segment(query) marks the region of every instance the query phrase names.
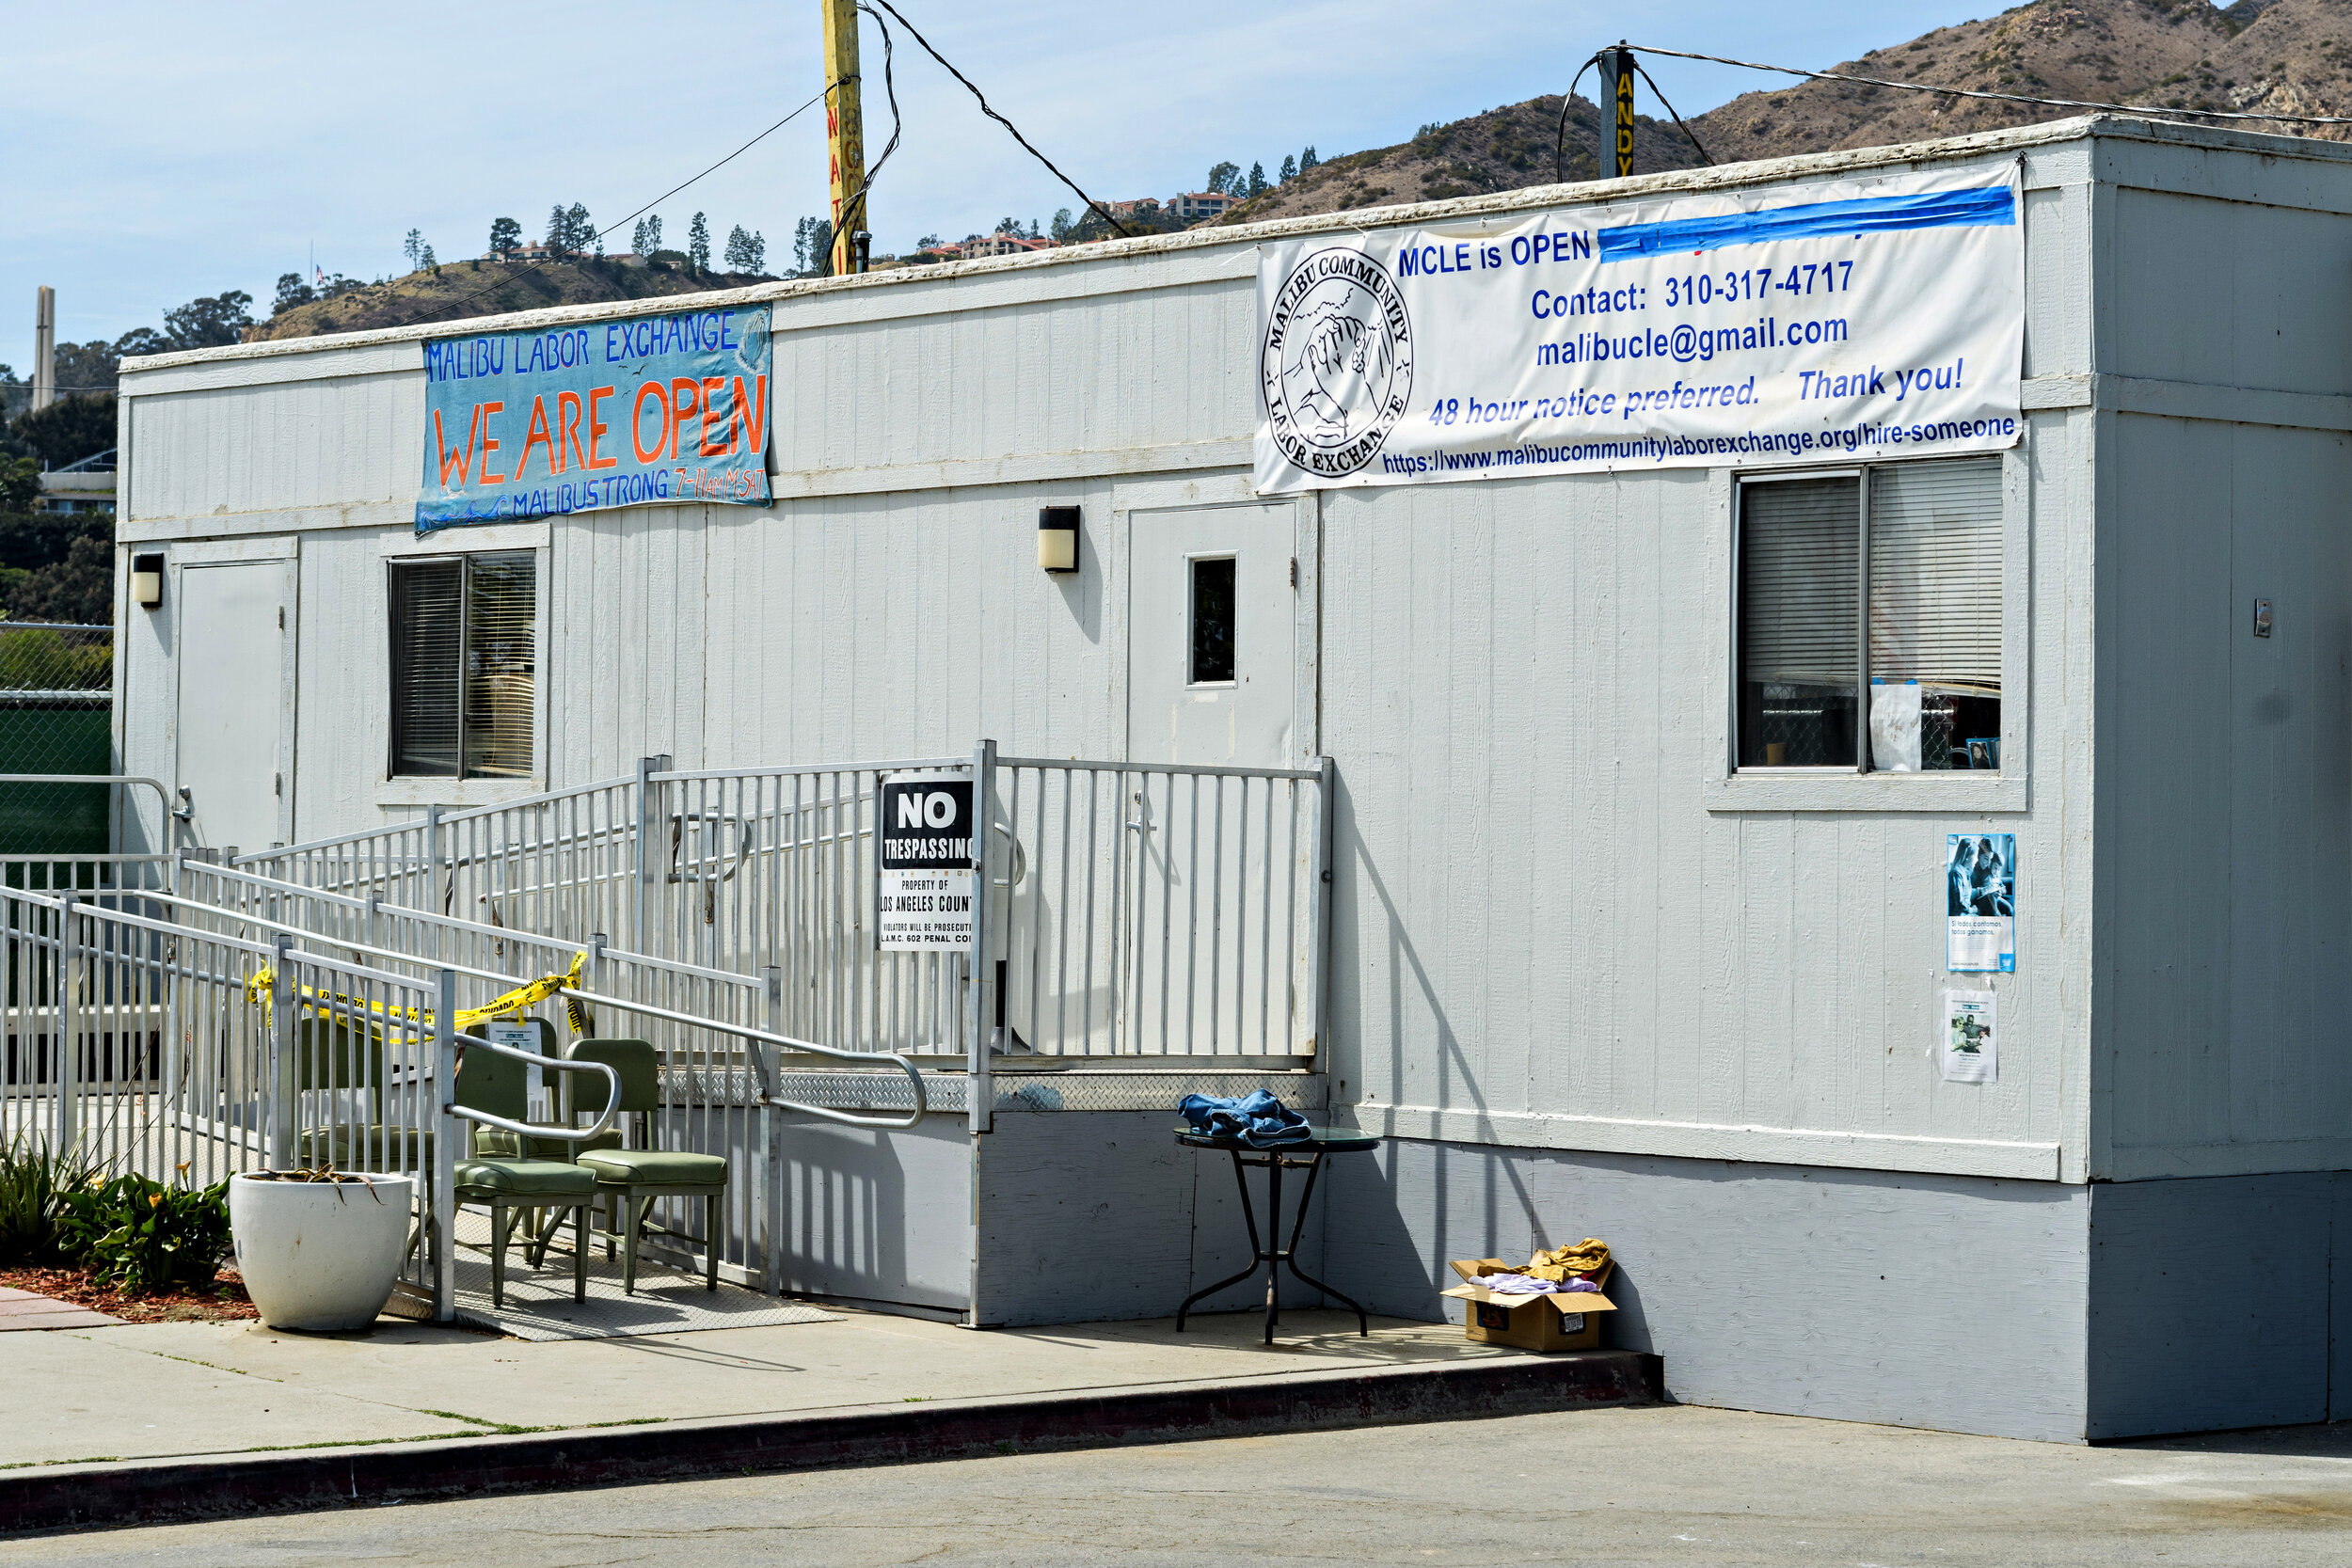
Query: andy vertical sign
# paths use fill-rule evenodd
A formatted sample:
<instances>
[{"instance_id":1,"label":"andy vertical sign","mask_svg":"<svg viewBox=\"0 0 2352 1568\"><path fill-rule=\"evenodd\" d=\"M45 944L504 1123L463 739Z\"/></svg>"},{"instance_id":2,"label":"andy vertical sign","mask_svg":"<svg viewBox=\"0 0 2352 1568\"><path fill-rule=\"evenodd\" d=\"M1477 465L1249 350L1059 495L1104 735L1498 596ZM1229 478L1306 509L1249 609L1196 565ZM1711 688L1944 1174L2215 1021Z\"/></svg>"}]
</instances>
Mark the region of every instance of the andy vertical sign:
<instances>
[{"instance_id":1,"label":"andy vertical sign","mask_svg":"<svg viewBox=\"0 0 2352 1568\"><path fill-rule=\"evenodd\" d=\"M770 309L762 307L705 309L557 327L538 333L505 332L430 341L423 346L427 383L422 483L416 511L416 531L651 503L771 502L766 455L771 407Z\"/></svg>"},{"instance_id":2,"label":"andy vertical sign","mask_svg":"<svg viewBox=\"0 0 2352 1568\"><path fill-rule=\"evenodd\" d=\"M909 774L884 780L878 790L879 833L878 947L886 951L969 951L973 945L977 837L974 817L974 783L966 774Z\"/></svg>"}]
</instances>

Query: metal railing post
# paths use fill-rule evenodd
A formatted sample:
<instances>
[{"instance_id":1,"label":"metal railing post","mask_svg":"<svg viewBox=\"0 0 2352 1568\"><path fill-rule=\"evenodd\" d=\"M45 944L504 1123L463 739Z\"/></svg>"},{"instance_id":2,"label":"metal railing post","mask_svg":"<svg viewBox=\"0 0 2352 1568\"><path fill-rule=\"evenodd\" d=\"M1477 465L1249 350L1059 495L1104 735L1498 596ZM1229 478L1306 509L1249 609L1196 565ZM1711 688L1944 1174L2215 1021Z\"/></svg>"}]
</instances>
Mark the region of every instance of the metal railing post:
<instances>
[{"instance_id":1,"label":"metal railing post","mask_svg":"<svg viewBox=\"0 0 2352 1568\"><path fill-rule=\"evenodd\" d=\"M784 1208L784 1164L781 1147L781 1118L772 1102L779 1087L772 1057L763 1045L756 1050L762 1076L762 1101L759 1110L765 1165L759 1188L763 1196L760 1231L764 1292L775 1297L783 1293L783 1262L777 1220ZM764 1026L771 1035L785 1035L782 968L771 965L762 968L765 1006Z\"/></svg>"},{"instance_id":2,"label":"metal railing post","mask_svg":"<svg viewBox=\"0 0 2352 1568\"><path fill-rule=\"evenodd\" d=\"M297 1164L295 1126L299 1101L295 1057L297 992L292 970L294 937L278 932L273 943L268 1085L270 1102L266 1146L268 1165L275 1169L292 1169Z\"/></svg>"},{"instance_id":3,"label":"metal railing post","mask_svg":"<svg viewBox=\"0 0 2352 1568\"><path fill-rule=\"evenodd\" d=\"M633 837L631 923L628 938L630 950L651 953L646 938L646 901L652 875L652 820L651 774L657 769L658 758L648 756L639 759L635 782L637 806L636 828Z\"/></svg>"},{"instance_id":4,"label":"metal railing post","mask_svg":"<svg viewBox=\"0 0 2352 1568\"><path fill-rule=\"evenodd\" d=\"M439 1107L433 1143L433 1167L431 1182L432 1223L435 1239L433 1295L435 1320L441 1323L454 1320L454 1223L453 1171L462 1124L453 1113L457 1085L456 979L453 970L438 969L434 1023L435 1059L435 1101Z\"/></svg>"},{"instance_id":5,"label":"metal railing post","mask_svg":"<svg viewBox=\"0 0 2352 1568\"><path fill-rule=\"evenodd\" d=\"M1313 847L1313 875L1309 904L1310 931L1309 936L1310 972L1307 990L1308 1033L1318 1070L1328 1071L1328 1048L1325 1034L1327 1003L1333 865L1333 836L1335 760L1327 756L1318 758L1317 802Z\"/></svg>"},{"instance_id":6,"label":"metal railing post","mask_svg":"<svg viewBox=\"0 0 2352 1568\"><path fill-rule=\"evenodd\" d=\"M56 1051L57 1099L55 1148L61 1154L77 1147L80 1137L80 994L83 968L77 933L79 900L71 891L64 895L59 914L60 941L54 1042Z\"/></svg>"},{"instance_id":7,"label":"metal railing post","mask_svg":"<svg viewBox=\"0 0 2352 1568\"><path fill-rule=\"evenodd\" d=\"M996 744L985 738L976 746L973 763L973 930L967 984L969 994L967 1077L969 1128L974 1135L988 1132L993 1127L992 1053L994 1015L991 1001L995 987L988 917L990 879L987 867Z\"/></svg>"},{"instance_id":8,"label":"metal railing post","mask_svg":"<svg viewBox=\"0 0 2352 1568\"><path fill-rule=\"evenodd\" d=\"M411 906L433 912L442 912L439 901L441 856L442 852L441 806L437 804L426 807L426 870L427 885L422 897Z\"/></svg>"}]
</instances>

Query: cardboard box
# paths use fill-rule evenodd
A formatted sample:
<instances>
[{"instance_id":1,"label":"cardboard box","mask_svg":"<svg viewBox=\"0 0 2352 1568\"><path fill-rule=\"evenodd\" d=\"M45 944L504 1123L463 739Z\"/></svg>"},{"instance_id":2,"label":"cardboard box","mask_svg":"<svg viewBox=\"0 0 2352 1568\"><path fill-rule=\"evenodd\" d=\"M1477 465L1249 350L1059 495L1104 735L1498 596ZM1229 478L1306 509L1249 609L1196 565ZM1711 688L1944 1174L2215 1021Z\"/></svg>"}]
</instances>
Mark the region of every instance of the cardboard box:
<instances>
[{"instance_id":1,"label":"cardboard box","mask_svg":"<svg viewBox=\"0 0 2352 1568\"><path fill-rule=\"evenodd\" d=\"M1450 1265L1465 1284L1440 1293L1466 1303L1466 1337L1470 1340L1546 1353L1597 1348L1602 1314L1615 1310L1614 1304L1600 1292L1545 1293L1533 1296L1498 1294L1478 1283L1481 1264L1508 1268L1500 1259L1453 1260ZM1614 1260L1601 1270L1594 1283L1605 1284Z\"/></svg>"}]
</instances>

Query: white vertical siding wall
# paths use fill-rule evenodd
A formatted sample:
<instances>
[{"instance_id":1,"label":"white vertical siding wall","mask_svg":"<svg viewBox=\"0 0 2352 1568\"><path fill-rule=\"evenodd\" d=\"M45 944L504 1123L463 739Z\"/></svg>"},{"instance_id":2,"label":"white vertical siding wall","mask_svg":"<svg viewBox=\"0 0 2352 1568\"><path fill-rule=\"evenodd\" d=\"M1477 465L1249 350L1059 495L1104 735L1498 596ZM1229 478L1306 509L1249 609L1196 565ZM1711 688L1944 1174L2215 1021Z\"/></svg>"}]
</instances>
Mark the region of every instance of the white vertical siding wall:
<instances>
[{"instance_id":1,"label":"white vertical siding wall","mask_svg":"<svg viewBox=\"0 0 2352 1568\"><path fill-rule=\"evenodd\" d=\"M1731 483L1700 470L1336 492L1305 502L1303 539L1320 535L1320 748L1340 760L1332 1099L1391 1131L1465 1141L2079 1180L2205 1151L2333 1136L2346 1108L2334 1047L2346 895L2344 552L2333 510L2344 486L2342 332L2276 305L2344 276L2339 161L2263 159L2201 132L2206 150L2084 138L2026 147L2028 440L2008 465L2006 526L2027 568L2007 681L2025 712L2026 791L1998 809L1759 809L1713 788L1724 706ZM1255 252L1248 242L920 279L777 291L779 504L772 510L673 506L555 520L550 527L545 758L550 787L616 775L655 751L704 767L960 752L986 734L1016 752L1118 757L1125 752L1126 509L1246 497ZM348 832L405 809L382 803L382 549L407 528L423 402L414 343L363 344L134 373L129 539L297 532L302 552L299 832ZM2020 835L2020 973L2002 978L2001 1082L1942 1085L1926 1048L1945 976L1939 896L1945 833L1964 829ZM2161 401L2176 384L2275 388L2267 426L2118 411ZM164 727L145 689L167 660L128 639L125 765L169 777ZM1086 511L1081 574L1048 578L1029 553L1038 504L1075 501ZM2219 232L2239 267L2218 295L2177 281ZM2254 650L2237 625L2259 580L2280 606L2280 638ZM2192 188L2201 179L2314 212L2225 205ZM2173 868L2134 851L2149 838L2181 846Z\"/></svg>"}]
</instances>

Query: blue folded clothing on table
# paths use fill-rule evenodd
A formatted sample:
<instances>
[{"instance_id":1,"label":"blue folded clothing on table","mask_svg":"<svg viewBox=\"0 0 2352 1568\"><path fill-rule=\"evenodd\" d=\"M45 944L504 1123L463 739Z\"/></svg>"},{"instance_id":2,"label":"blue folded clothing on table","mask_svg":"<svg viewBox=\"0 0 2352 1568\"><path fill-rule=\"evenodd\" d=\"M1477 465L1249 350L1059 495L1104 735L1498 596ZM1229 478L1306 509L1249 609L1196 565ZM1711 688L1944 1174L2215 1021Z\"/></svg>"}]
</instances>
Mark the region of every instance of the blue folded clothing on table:
<instances>
[{"instance_id":1,"label":"blue folded clothing on table","mask_svg":"<svg viewBox=\"0 0 2352 1568\"><path fill-rule=\"evenodd\" d=\"M1303 1117L1280 1102L1271 1092L1261 1088L1240 1098L1219 1098L1189 1093L1180 1101L1179 1110L1191 1130L1199 1134L1236 1140L1253 1148L1264 1148L1308 1141L1311 1132Z\"/></svg>"}]
</instances>

